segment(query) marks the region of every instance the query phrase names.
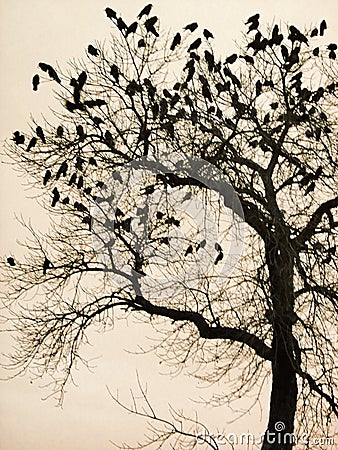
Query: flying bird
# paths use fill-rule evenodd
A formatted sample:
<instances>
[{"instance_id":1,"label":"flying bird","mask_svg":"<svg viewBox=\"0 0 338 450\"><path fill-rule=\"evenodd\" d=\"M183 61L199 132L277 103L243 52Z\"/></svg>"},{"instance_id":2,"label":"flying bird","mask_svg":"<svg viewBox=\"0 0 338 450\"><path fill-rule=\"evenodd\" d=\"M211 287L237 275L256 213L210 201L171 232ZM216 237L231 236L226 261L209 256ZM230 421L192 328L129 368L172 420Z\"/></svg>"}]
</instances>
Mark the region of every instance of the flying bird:
<instances>
[{"instance_id":1,"label":"flying bird","mask_svg":"<svg viewBox=\"0 0 338 450\"><path fill-rule=\"evenodd\" d=\"M55 207L56 203L60 200L60 194L57 188L58 187L54 187L54 188L52 192L53 194L52 205L50 206Z\"/></svg>"},{"instance_id":2,"label":"flying bird","mask_svg":"<svg viewBox=\"0 0 338 450\"><path fill-rule=\"evenodd\" d=\"M15 131L13 134L13 138L12 139L15 143L17 145L24 144L25 140L25 136L20 133L19 131Z\"/></svg>"},{"instance_id":3,"label":"flying bird","mask_svg":"<svg viewBox=\"0 0 338 450\"><path fill-rule=\"evenodd\" d=\"M88 53L93 56L98 56L99 53L98 49L94 47L94 46L90 44L89 46L88 44Z\"/></svg>"},{"instance_id":4,"label":"flying bird","mask_svg":"<svg viewBox=\"0 0 338 450\"><path fill-rule=\"evenodd\" d=\"M36 133L37 135L41 140L45 145L46 143L46 141L44 133L41 127L42 126L38 126L36 129Z\"/></svg>"},{"instance_id":5,"label":"flying bird","mask_svg":"<svg viewBox=\"0 0 338 450\"><path fill-rule=\"evenodd\" d=\"M189 52L193 50L199 49L197 48L201 45L202 41L201 38L198 38L189 46L188 51Z\"/></svg>"},{"instance_id":6,"label":"flying bird","mask_svg":"<svg viewBox=\"0 0 338 450\"><path fill-rule=\"evenodd\" d=\"M171 50L173 51L176 47L176 46L180 45L181 41L181 37L180 33L176 33L176 35L175 35L172 43L170 49Z\"/></svg>"},{"instance_id":7,"label":"flying bird","mask_svg":"<svg viewBox=\"0 0 338 450\"><path fill-rule=\"evenodd\" d=\"M46 186L51 177L51 175L52 175L50 170L48 168L47 171L45 173L43 181L43 185Z\"/></svg>"},{"instance_id":8,"label":"flying bird","mask_svg":"<svg viewBox=\"0 0 338 450\"><path fill-rule=\"evenodd\" d=\"M208 40L210 38L214 38L213 34L208 30L206 29L204 29L203 32L204 37Z\"/></svg>"},{"instance_id":9,"label":"flying bird","mask_svg":"<svg viewBox=\"0 0 338 450\"><path fill-rule=\"evenodd\" d=\"M112 9L108 7L105 10L106 14L109 19L116 19L117 16L115 11Z\"/></svg>"},{"instance_id":10,"label":"flying bird","mask_svg":"<svg viewBox=\"0 0 338 450\"><path fill-rule=\"evenodd\" d=\"M35 147L36 143L37 143L37 139L36 137L32 137L27 147L27 151L28 151L32 148Z\"/></svg>"},{"instance_id":11,"label":"flying bird","mask_svg":"<svg viewBox=\"0 0 338 450\"><path fill-rule=\"evenodd\" d=\"M323 36L324 35L324 31L327 29L327 25L325 19L320 23L320 36Z\"/></svg>"},{"instance_id":12,"label":"flying bird","mask_svg":"<svg viewBox=\"0 0 338 450\"><path fill-rule=\"evenodd\" d=\"M147 16L149 15L151 10L153 6L152 4L149 4L145 6L141 11L138 16L138 19L142 19L141 18L146 15Z\"/></svg>"},{"instance_id":13,"label":"flying bird","mask_svg":"<svg viewBox=\"0 0 338 450\"><path fill-rule=\"evenodd\" d=\"M198 28L198 24L197 22L193 22L193 23L187 25L182 29L187 30L189 30L187 31L193 32Z\"/></svg>"},{"instance_id":14,"label":"flying bird","mask_svg":"<svg viewBox=\"0 0 338 450\"><path fill-rule=\"evenodd\" d=\"M37 91L38 90L38 86L40 82L40 78L38 74L36 74L33 76L32 83L33 87L33 91Z\"/></svg>"},{"instance_id":15,"label":"flying bird","mask_svg":"<svg viewBox=\"0 0 338 450\"><path fill-rule=\"evenodd\" d=\"M145 27L147 31L147 32L151 32L153 34L157 37L159 37L159 35L157 31L154 26L158 19L156 16L153 16L145 21Z\"/></svg>"},{"instance_id":16,"label":"flying bird","mask_svg":"<svg viewBox=\"0 0 338 450\"><path fill-rule=\"evenodd\" d=\"M15 261L13 257L8 257L7 260L8 264L13 267L16 265Z\"/></svg>"}]
</instances>

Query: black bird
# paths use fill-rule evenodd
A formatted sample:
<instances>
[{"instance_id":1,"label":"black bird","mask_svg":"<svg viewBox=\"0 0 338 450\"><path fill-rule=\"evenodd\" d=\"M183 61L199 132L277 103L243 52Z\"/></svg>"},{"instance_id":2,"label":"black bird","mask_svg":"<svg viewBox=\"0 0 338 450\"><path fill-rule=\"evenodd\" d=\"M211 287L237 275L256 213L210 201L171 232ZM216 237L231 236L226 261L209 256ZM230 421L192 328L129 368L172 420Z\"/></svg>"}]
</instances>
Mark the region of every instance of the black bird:
<instances>
[{"instance_id":1,"label":"black bird","mask_svg":"<svg viewBox=\"0 0 338 450\"><path fill-rule=\"evenodd\" d=\"M81 72L79 76L77 81L79 90L82 90L87 79L87 74L84 70L83 72Z\"/></svg>"},{"instance_id":2,"label":"black bird","mask_svg":"<svg viewBox=\"0 0 338 450\"><path fill-rule=\"evenodd\" d=\"M184 27L184 30L189 30L187 31L194 32L198 27L198 23L196 22L192 22L194 23L189 24Z\"/></svg>"},{"instance_id":3,"label":"black bird","mask_svg":"<svg viewBox=\"0 0 338 450\"><path fill-rule=\"evenodd\" d=\"M212 72L215 66L215 62L213 54L207 50L206 49L204 53L205 55L205 59L208 65L208 68L210 72Z\"/></svg>"},{"instance_id":4,"label":"black bird","mask_svg":"<svg viewBox=\"0 0 338 450\"><path fill-rule=\"evenodd\" d=\"M97 163L94 157L91 156L88 161L89 164L93 166L97 167Z\"/></svg>"},{"instance_id":5,"label":"black bird","mask_svg":"<svg viewBox=\"0 0 338 450\"><path fill-rule=\"evenodd\" d=\"M145 27L147 31L147 32L151 32L153 34L157 37L159 37L159 35L154 26L158 19L156 16L153 16L145 21Z\"/></svg>"},{"instance_id":6,"label":"black bird","mask_svg":"<svg viewBox=\"0 0 338 450\"><path fill-rule=\"evenodd\" d=\"M108 7L105 10L106 14L109 19L116 19L117 15L116 17L116 12L112 9Z\"/></svg>"},{"instance_id":7,"label":"black bird","mask_svg":"<svg viewBox=\"0 0 338 450\"><path fill-rule=\"evenodd\" d=\"M144 15L148 16L151 10L153 5L152 4L148 4L148 5L144 7L141 11L138 16L138 19L141 19Z\"/></svg>"},{"instance_id":8,"label":"black bird","mask_svg":"<svg viewBox=\"0 0 338 450\"><path fill-rule=\"evenodd\" d=\"M188 51L189 52L193 50L199 49L197 48L201 45L202 41L201 38L198 38L189 46Z\"/></svg>"},{"instance_id":9,"label":"black bird","mask_svg":"<svg viewBox=\"0 0 338 450\"><path fill-rule=\"evenodd\" d=\"M36 137L32 137L27 147L27 151L28 151L32 148L35 147L36 143L37 143L37 139Z\"/></svg>"},{"instance_id":10,"label":"black bird","mask_svg":"<svg viewBox=\"0 0 338 450\"><path fill-rule=\"evenodd\" d=\"M38 74L36 74L33 76L32 83L33 87L33 91L37 91L38 90L38 86L40 82L40 78Z\"/></svg>"},{"instance_id":11,"label":"black bird","mask_svg":"<svg viewBox=\"0 0 338 450\"><path fill-rule=\"evenodd\" d=\"M272 36L270 40L269 39L269 44L270 46L275 45L280 45L283 40L283 35L281 34L279 34L279 28L277 24L273 27Z\"/></svg>"},{"instance_id":12,"label":"black bird","mask_svg":"<svg viewBox=\"0 0 338 450\"><path fill-rule=\"evenodd\" d=\"M85 137L85 133L82 125L77 125L76 128L77 135L79 136L80 140L83 140Z\"/></svg>"},{"instance_id":13,"label":"black bird","mask_svg":"<svg viewBox=\"0 0 338 450\"><path fill-rule=\"evenodd\" d=\"M98 107L106 105L106 101L102 99L96 99L94 100L88 100L84 102L85 105L90 108L97 107L98 105Z\"/></svg>"},{"instance_id":14,"label":"black bird","mask_svg":"<svg viewBox=\"0 0 338 450\"><path fill-rule=\"evenodd\" d=\"M117 65L114 64L111 66L110 73L114 78L116 81L117 83L119 80L119 70L117 66Z\"/></svg>"},{"instance_id":15,"label":"black bird","mask_svg":"<svg viewBox=\"0 0 338 450\"><path fill-rule=\"evenodd\" d=\"M189 245L186 250L185 252L185 256L189 255L187 254L192 254L193 252L193 246L191 245Z\"/></svg>"},{"instance_id":16,"label":"black bird","mask_svg":"<svg viewBox=\"0 0 338 450\"><path fill-rule=\"evenodd\" d=\"M68 111L73 113L76 110L80 110L82 111L86 109L82 103L74 103L66 99L65 106Z\"/></svg>"},{"instance_id":17,"label":"black bird","mask_svg":"<svg viewBox=\"0 0 338 450\"><path fill-rule=\"evenodd\" d=\"M46 275L48 269L51 267L51 263L47 257L46 256L43 264L43 274Z\"/></svg>"},{"instance_id":18,"label":"black bird","mask_svg":"<svg viewBox=\"0 0 338 450\"><path fill-rule=\"evenodd\" d=\"M80 176L77 183L77 187L78 189L82 189L84 184L83 176L81 174Z\"/></svg>"},{"instance_id":19,"label":"black bird","mask_svg":"<svg viewBox=\"0 0 338 450\"><path fill-rule=\"evenodd\" d=\"M78 170L83 171L83 165L85 161L84 159L79 156L76 159L75 168Z\"/></svg>"},{"instance_id":20,"label":"black bird","mask_svg":"<svg viewBox=\"0 0 338 450\"><path fill-rule=\"evenodd\" d=\"M62 200L62 203L66 205L69 204L70 200L68 196L66 197Z\"/></svg>"},{"instance_id":21,"label":"black bird","mask_svg":"<svg viewBox=\"0 0 338 450\"><path fill-rule=\"evenodd\" d=\"M70 181L69 179L68 185L70 186L76 182L77 175L75 171L71 176Z\"/></svg>"},{"instance_id":22,"label":"black bird","mask_svg":"<svg viewBox=\"0 0 338 450\"><path fill-rule=\"evenodd\" d=\"M213 263L216 265L223 259L224 255L222 251L220 251L216 258L215 262Z\"/></svg>"},{"instance_id":23,"label":"black bird","mask_svg":"<svg viewBox=\"0 0 338 450\"><path fill-rule=\"evenodd\" d=\"M16 265L15 261L13 257L8 257L7 260L8 264L13 267Z\"/></svg>"},{"instance_id":24,"label":"black bird","mask_svg":"<svg viewBox=\"0 0 338 450\"><path fill-rule=\"evenodd\" d=\"M98 56L99 53L98 49L94 47L94 46L90 44L89 46L88 44L88 53L93 56Z\"/></svg>"},{"instance_id":25,"label":"black bird","mask_svg":"<svg viewBox=\"0 0 338 450\"><path fill-rule=\"evenodd\" d=\"M127 28L126 32L126 36L127 36L132 33L135 33L137 29L138 25L138 24L136 21L134 22L129 26Z\"/></svg>"},{"instance_id":26,"label":"black bird","mask_svg":"<svg viewBox=\"0 0 338 450\"><path fill-rule=\"evenodd\" d=\"M75 209L76 209L81 212L89 212L87 207L86 206L79 202L75 201L74 204Z\"/></svg>"},{"instance_id":27,"label":"black bird","mask_svg":"<svg viewBox=\"0 0 338 450\"><path fill-rule=\"evenodd\" d=\"M201 247L202 249L204 248L206 244L206 240L204 238L196 247L196 251L198 251Z\"/></svg>"},{"instance_id":28,"label":"black bird","mask_svg":"<svg viewBox=\"0 0 338 450\"><path fill-rule=\"evenodd\" d=\"M228 64L233 64L237 59L237 54L233 53L235 54L233 54L226 58L225 63Z\"/></svg>"},{"instance_id":29,"label":"black bird","mask_svg":"<svg viewBox=\"0 0 338 450\"><path fill-rule=\"evenodd\" d=\"M260 80L259 79L256 83L256 96L258 97L262 92L262 84Z\"/></svg>"},{"instance_id":30,"label":"black bird","mask_svg":"<svg viewBox=\"0 0 338 450\"><path fill-rule=\"evenodd\" d=\"M50 206L55 207L56 203L60 200L60 194L57 188L58 187L54 187L54 188L52 192L53 194L52 205Z\"/></svg>"},{"instance_id":31,"label":"black bird","mask_svg":"<svg viewBox=\"0 0 338 450\"><path fill-rule=\"evenodd\" d=\"M58 126L56 133L57 137L61 138L63 135L63 131L64 131L62 126Z\"/></svg>"},{"instance_id":32,"label":"black bird","mask_svg":"<svg viewBox=\"0 0 338 450\"><path fill-rule=\"evenodd\" d=\"M254 61L253 57L249 56L250 55L246 55L242 56L241 54L240 58L244 59L246 62L253 65L254 63Z\"/></svg>"},{"instance_id":33,"label":"black bird","mask_svg":"<svg viewBox=\"0 0 338 450\"><path fill-rule=\"evenodd\" d=\"M328 50L333 51L337 50L337 44L333 43L332 43L327 46Z\"/></svg>"},{"instance_id":34,"label":"black bird","mask_svg":"<svg viewBox=\"0 0 338 450\"><path fill-rule=\"evenodd\" d=\"M142 48L146 46L145 40L143 38L139 40L138 43L138 48Z\"/></svg>"},{"instance_id":35,"label":"black bird","mask_svg":"<svg viewBox=\"0 0 338 450\"><path fill-rule=\"evenodd\" d=\"M126 24L120 16L117 20L116 24L118 29L122 32L127 29L127 25Z\"/></svg>"},{"instance_id":36,"label":"black bird","mask_svg":"<svg viewBox=\"0 0 338 450\"><path fill-rule=\"evenodd\" d=\"M204 29L203 32L204 37L208 40L210 38L214 38L213 34L208 30L206 29Z\"/></svg>"},{"instance_id":37,"label":"black bird","mask_svg":"<svg viewBox=\"0 0 338 450\"><path fill-rule=\"evenodd\" d=\"M176 47L178 45L181 43L181 37L180 33L176 33L176 35L175 35L172 43L170 49L171 50L173 51Z\"/></svg>"},{"instance_id":38,"label":"black bird","mask_svg":"<svg viewBox=\"0 0 338 450\"><path fill-rule=\"evenodd\" d=\"M313 51L313 55L316 56L320 55L319 54L319 47L316 47Z\"/></svg>"},{"instance_id":39,"label":"black bird","mask_svg":"<svg viewBox=\"0 0 338 450\"><path fill-rule=\"evenodd\" d=\"M260 14L258 13L249 18L245 24L247 25L251 24L250 25L247 33L251 32L250 31L258 29L259 26L259 22Z\"/></svg>"},{"instance_id":40,"label":"black bird","mask_svg":"<svg viewBox=\"0 0 338 450\"><path fill-rule=\"evenodd\" d=\"M24 135L20 134L20 132L18 131L16 131L13 133L14 135L12 139L17 145L24 144L25 139Z\"/></svg>"},{"instance_id":41,"label":"black bird","mask_svg":"<svg viewBox=\"0 0 338 450\"><path fill-rule=\"evenodd\" d=\"M314 37L318 36L318 28L314 28L311 32L310 37Z\"/></svg>"},{"instance_id":42,"label":"black bird","mask_svg":"<svg viewBox=\"0 0 338 450\"><path fill-rule=\"evenodd\" d=\"M212 102L212 97L211 92L207 84L203 84L202 87L202 94L204 97L205 98L210 102Z\"/></svg>"},{"instance_id":43,"label":"black bird","mask_svg":"<svg viewBox=\"0 0 338 450\"><path fill-rule=\"evenodd\" d=\"M298 41L299 42L304 43L308 45L308 40L305 35L300 32L295 26L291 25L289 28L290 33L288 37L288 39L292 42Z\"/></svg>"},{"instance_id":44,"label":"black bird","mask_svg":"<svg viewBox=\"0 0 338 450\"><path fill-rule=\"evenodd\" d=\"M215 245L215 247L216 251L221 252L222 252L222 248L220 244L216 242Z\"/></svg>"},{"instance_id":45,"label":"black bird","mask_svg":"<svg viewBox=\"0 0 338 450\"><path fill-rule=\"evenodd\" d=\"M323 36L324 35L324 31L327 29L327 25L325 19L320 23L320 36Z\"/></svg>"},{"instance_id":46,"label":"black bird","mask_svg":"<svg viewBox=\"0 0 338 450\"><path fill-rule=\"evenodd\" d=\"M41 127L42 126L38 126L36 129L36 133L37 135L41 140L45 145L46 143L46 141L44 133Z\"/></svg>"},{"instance_id":47,"label":"black bird","mask_svg":"<svg viewBox=\"0 0 338 450\"><path fill-rule=\"evenodd\" d=\"M329 54L329 58L335 60L336 59L336 55L335 51L330 51Z\"/></svg>"},{"instance_id":48,"label":"black bird","mask_svg":"<svg viewBox=\"0 0 338 450\"><path fill-rule=\"evenodd\" d=\"M61 82L61 81L54 68L48 64L40 62L39 65L40 69L45 72L48 73L49 77L60 84Z\"/></svg>"},{"instance_id":49,"label":"black bird","mask_svg":"<svg viewBox=\"0 0 338 450\"><path fill-rule=\"evenodd\" d=\"M62 174L63 178L64 177L66 176L68 168L68 165L66 161L64 161L60 166L58 171L56 175L56 179L58 180Z\"/></svg>"},{"instance_id":50,"label":"black bird","mask_svg":"<svg viewBox=\"0 0 338 450\"><path fill-rule=\"evenodd\" d=\"M46 186L51 177L51 175L52 175L50 170L48 168L46 172L47 173L45 173L43 181L43 185Z\"/></svg>"}]
</instances>

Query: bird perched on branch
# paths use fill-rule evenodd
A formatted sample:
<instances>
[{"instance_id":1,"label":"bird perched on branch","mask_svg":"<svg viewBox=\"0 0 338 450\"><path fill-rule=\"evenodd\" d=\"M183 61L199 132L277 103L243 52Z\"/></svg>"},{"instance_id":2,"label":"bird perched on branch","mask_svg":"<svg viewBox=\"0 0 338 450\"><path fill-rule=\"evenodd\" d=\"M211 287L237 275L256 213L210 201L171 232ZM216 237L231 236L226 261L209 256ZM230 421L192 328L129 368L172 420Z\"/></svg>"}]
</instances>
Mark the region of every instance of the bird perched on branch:
<instances>
[{"instance_id":1,"label":"bird perched on branch","mask_svg":"<svg viewBox=\"0 0 338 450\"><path fill-rule=\"evenodd\" d=\"M116 19L117 16L115 11L112 9L108 7L105 10L106 14L109 19Z\"/></svg>"},{"instance_id":2,"label":"bird perched on branch","mask_svg":"<svg viewBox=\"0 0 338 450\"><path fill-rule=\"evenodd\" d=\"M7 260L8 264L13 267L16 265L15 261L13 257L8 257Z\"/></svg>"},{"instance_id":3,"label":"bird perched on branch","mask_svg":"<svg viewBox=\"0 0 338 450\"><path fill-rule=\"evenodd\" d=\"M38 86L40 82L40 78L38 74L36 74L33 76L32 83L33 87L33 91L37 91L38 90Z\"/></svg>"},{"instance_id":4,"label":"bird perched on branch","mask_svg":"<svg viewBox=\"0 0 338 450\"><path fill-rule=\"evenodd\" d=\"M193 23L186 25L183 29L188 31L193 32L198 28L198 24L197 22L193 22Z\"/></svg>"},{"instance_id":5,"label":"bird perched on branch","mask_svg":"<svg viewBox=\"0 0 338 450\"><path fill-rule=\"evenodd\" d=\"M145 6L141 11L138 16L138 19L140 19L144 16L148 16L149 15L151 10L153 6L152 4L149 4Z\"/></svg>"},{"instance_id":6,"label":"bird perched on branch","mask_svg":"<svg viewBox=\"0 0 338 450\"><path fill-rule=\"evenodd\" d=\"M208 40L210 38L214 38L213 34L208 30L206 29L204 29L203 32L204 37Z\"/></svg>"},{"instance_id":7,"label":"bird perched on branch","mask_svg":"<svg viewBox=\"0 0 338 450\"><path fill-rule=\"evenodd\" d=\"M176 35L175 35L172 43L170 47L170 51L171 50L173 51L176 47L177 46L181 43L181 37L180 33L176 33Z\"/></svg>"},{"instance_id":8,"label":"bird perched on branch","mask_svg":"<svg viewBox=\"0 0 338 450\"><path fill-rule=\"evenodd\" d=\"M17 145L24 144L25 140L25 136L20 133L19 131L15 131L13 134L13 138L12 139L15 143Z\"/></svg>"},{"instance_id":9,"label":"bird perched on branch","mask_svg":"<svg viewBox=\"0 0 338 450\"><path fill-rule=\"evenodd\" d=\"M97 48L96 49L93 45L89 44L91 45L88 45L88 49L87 49L89 54L93 56L98 56L99 52Z\"/></svg>"},{"instance_id":10,"label":"bird perched on branch","mask_svg":"<svg viewBox=\"0 0 338 450\"><path fill-rule=\"evenodd\" d=\"M153 34L157 37L159 37L159 35L157 31L154 26L158 19L156 16L153 16L145 21L145 27L147 31L147 32L151 32Z\"/></svg>"},{"instance_id":11,"label":"bird perched on branch","mask_svg":"<svg viewBox=\"0 0 338 450\"><path fill-rule=\"evenodd\" d=\"M260 14L258 13L250 17L249 18L245 24L250 26L247 33L251 32L252 30L256 30L259 26L259 22Z\"/></svg>"},{"instance_id":12,"label":"bird perched on branch","mask_svg":"<svg viewBox=\"0 0 338 450\"><path fill-rule=\"evenodd\" d=\"M39 64L40 69L45 72L48 73L49 77L60 84L61 82L61 81L54 68L48 64L41 62Z\"/></svg>"}]
</instances>

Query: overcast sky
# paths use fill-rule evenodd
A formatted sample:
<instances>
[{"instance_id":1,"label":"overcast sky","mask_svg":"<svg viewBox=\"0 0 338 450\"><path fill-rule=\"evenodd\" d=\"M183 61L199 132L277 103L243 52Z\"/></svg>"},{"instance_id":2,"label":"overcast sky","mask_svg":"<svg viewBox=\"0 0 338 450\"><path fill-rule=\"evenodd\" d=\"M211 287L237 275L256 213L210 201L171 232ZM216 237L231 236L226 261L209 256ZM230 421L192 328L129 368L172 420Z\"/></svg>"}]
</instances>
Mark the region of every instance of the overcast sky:
<instances>
[{"instance_id":1,"label":"overcast sky","mask_svg":"<svg viewBox=\"0 0 338 450\"><path fill-rule=\"evenodd\" d=\"M138 356L124 351L136 351L138 343L142 345L144 332L150 335L151 331L139 325L121 323L112 331L103 336L95 334L88 355L100 357L93 363L97 366L91 373L81 368L76 374L77 387L69 386L63 409L55 408L55 400L40 400L48 391L41 391L39 382L30 383L27 376L8 382L1 382L0 431L0 450L57 450L61 449L84 450L113 448L109 440L122 441L124 437L131 442L142 436L143 422L133 420L118 408L109 397L106 385L115 393L118 388L122 398L128 399L129 388L136 388L136 369L142 381L147 382L150 398L165 413L168 401L177 406L186 406L190 397L206 396L206 392L199 390L196 382L183 375L176 378L159 375L160 371L165 372L154 355ZM37 93L33 93L30 82L40 60L65 67L68 59L84 56L84 50L89 44L109 37L110 25L103 10L108 6L121 13L127 22L132 21L146 2L138 0L116 0L111 2L99 0L0 0L0 57L1 65L0 78L1 100L0 135L1 143L16 130L27 130L27 123L31 114L38 118L41 112L48 113L48 106L53 104L50 84L43 84ZM293 23L298 26L317 24L325 17L328 23L327 39L337 42L338 9L336 0L309 1L301 0L270 1L266 0L154 0L154 11L160 18L162 27L175 30L195 20L213 32L220 52L231 52L235 47L234 41L240 39L244 21L252 14L259 12L263 22ZM14 215L23 215L42 227L47 223L47 219L35 204L21 179L5 163L5 159L1 154L0 175L0 202L2 214L0 233L2 253L17 252L16 238L21 236L20 226L14 221ZM235 425L228 425L233 413L225 407L212 413L203 408L201 414L208 418L208 426L223 426L229 431L246 431L259 432L264 430L266 416L257 407L250 418ZM1 349L8 350L9 338L1 337ZM262 398L262 409L266 411L268 398Z\"/></svg>"}]
</instances>

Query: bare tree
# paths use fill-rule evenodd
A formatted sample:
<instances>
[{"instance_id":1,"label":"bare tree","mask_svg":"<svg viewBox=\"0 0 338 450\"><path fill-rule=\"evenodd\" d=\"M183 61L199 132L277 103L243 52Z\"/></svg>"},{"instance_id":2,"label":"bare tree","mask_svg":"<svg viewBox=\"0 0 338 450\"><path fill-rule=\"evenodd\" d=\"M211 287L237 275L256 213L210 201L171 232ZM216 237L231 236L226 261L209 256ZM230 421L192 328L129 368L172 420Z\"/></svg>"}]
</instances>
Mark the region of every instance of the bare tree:
<instances>
[{"instance_id":1,"label":"bare tree","mask_svg":"<svg viewBox=\"0 0 338 450\"><path fill-rule=\"evenodd\" d=\"M270 376L272 383L267 430L262 449L292 449L292 433L328 431L332 417L338 415L335 391L337 384L336 364L337 290L337 81L336 44L321 44L327 25L323 20L318 28L302 32L292 25L281 28L276 24L264 30L259 23L259 13L247 20L248 29L237 52L222 58L213 51L213 34L193 23L174 35L162 34L149 5L130 26L109 7L105 11L115 30L108 45L88 45L86 60L72 61L66 73L40 62L40 70L58 86L57 94L63 109L54 112L58 123L31 124L31 133L15 132L7 151L16 166L41 190L41 202L54 221L49 234L41 235L28 224L31 235L24 261L11 256L2 264L9 287L5 300L17 338L17 350L10 356L13 369L54 377L54 390L62 394L85 343L88 328L98 326L109 329L117 318L133 315L155 326L161 338L157 348L160 357L179 368L192 362L198 365L197 376L207 381L230 380L229 394L211 399L218 405L242 397ZM40 76L33 77L33 89L38 91ZM184 439L191 435L171 428ZM30 292L41 294L28 302Z\"/></svg>"}]
</instances>

